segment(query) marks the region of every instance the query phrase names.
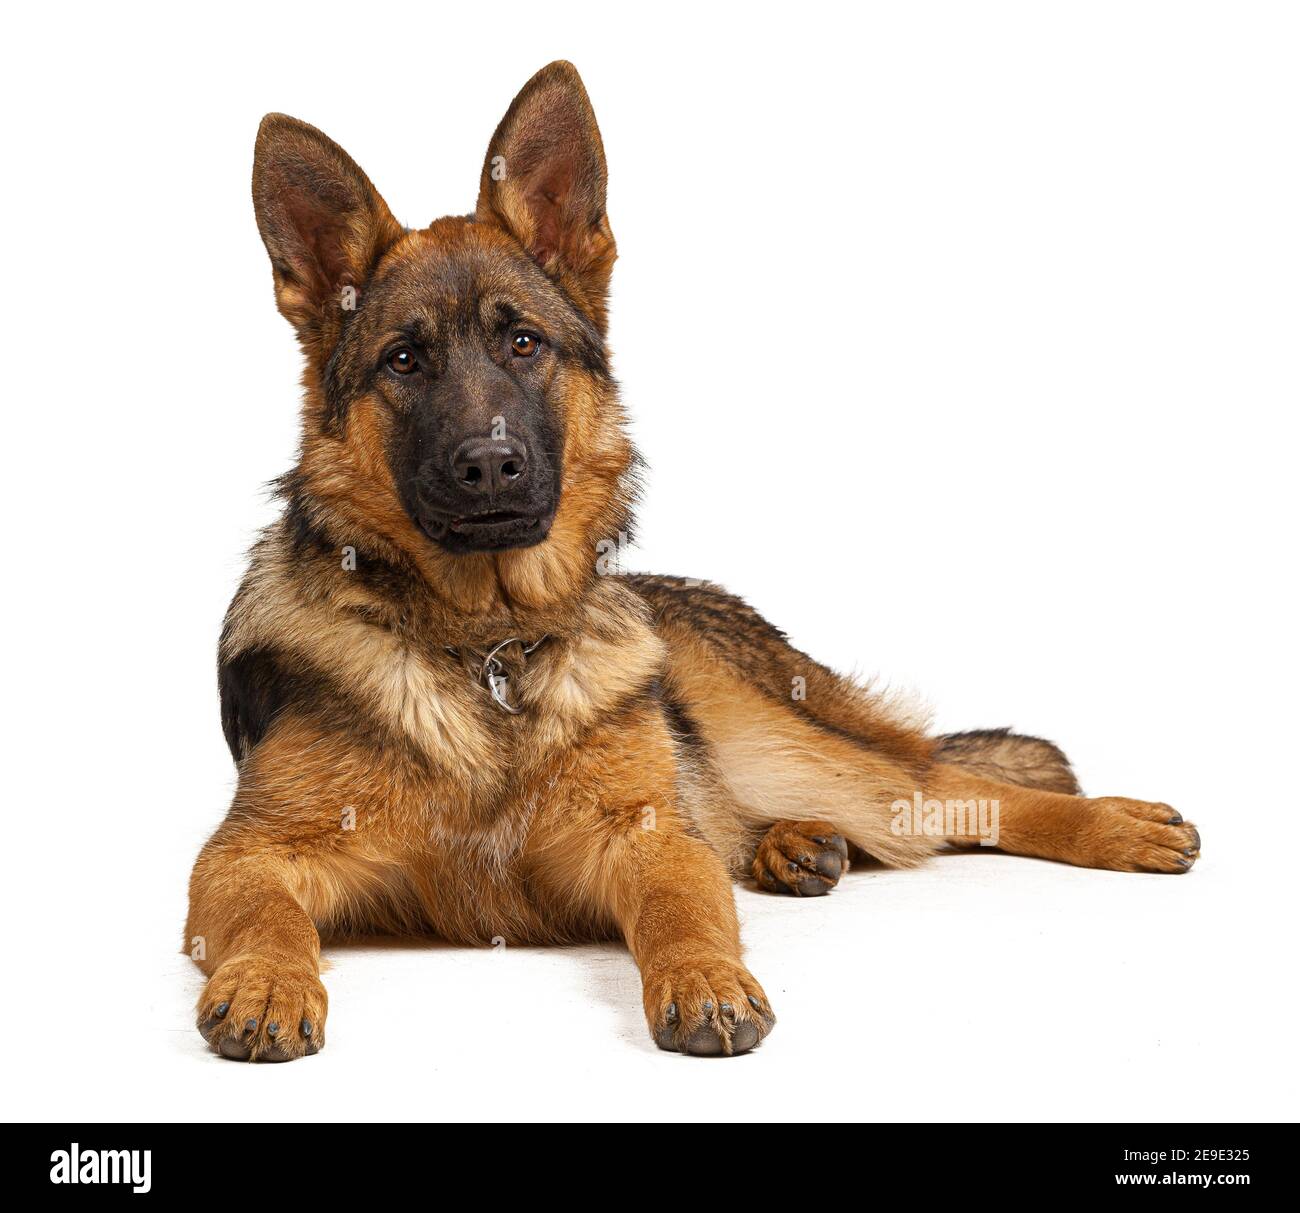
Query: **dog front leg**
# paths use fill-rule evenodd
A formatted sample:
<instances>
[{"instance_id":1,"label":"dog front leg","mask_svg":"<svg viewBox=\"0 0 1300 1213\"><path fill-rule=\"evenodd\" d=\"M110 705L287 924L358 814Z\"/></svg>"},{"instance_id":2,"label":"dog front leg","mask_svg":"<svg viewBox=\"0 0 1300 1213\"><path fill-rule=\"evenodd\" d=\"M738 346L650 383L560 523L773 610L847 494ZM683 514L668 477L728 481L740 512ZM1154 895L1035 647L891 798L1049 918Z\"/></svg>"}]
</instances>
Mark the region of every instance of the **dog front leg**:
<instances>
[{"instance_id":1,"label":"dog front leg","mask_svg":"<svg viewBox=\"0 0 1300 1213\"><path fill-rule=\"evenodd\" d=\"M197 1008L197 1026L214 1051L236 1060L283 1061L315 1053L323 1046L328 998L319 977L320 940L313 921L290 891L284 860L271 851L239 846L223 840L220 832L201 852L191 878L189 915L186 928L186 947L209 978Z\"/></svg>"},{"instance_id":2,"label":"dog front leg","mask_svg":"<svg viewBox=\"0 0 1300 1213\"><path fill-rule=\"evenodd\" d=\"M543 908L558 918L618 929L640 968L645 1013L653 1040L663 1049L698 1055L733 1055L749 1051L765 1037L776 1021L764 991L743 964L732 882L720 857L701 839L692 835L677 803L678 776L676 746L657 702L643 702L608 722L608 728L587 736L559 770L551 769L519 792L539 805L524 858L531 887Z\"/></svg>"},{"instance_id":3,"label":"dog front leg","mask_svg":"<svg viewBox=\"0 0 1300 1213\"><path fill-rule=\"evenodd\" d=\"M721 861L705 843L675 830L644 830L632 828L610 848L606 893L610 909L641 971L645 1012L653 1039L661 1048L697 1055L734 1055L749 1051L767 1035L776 1021L762 987L741 962L739 932L731 881Z\"/></svg>"}]
</instances>

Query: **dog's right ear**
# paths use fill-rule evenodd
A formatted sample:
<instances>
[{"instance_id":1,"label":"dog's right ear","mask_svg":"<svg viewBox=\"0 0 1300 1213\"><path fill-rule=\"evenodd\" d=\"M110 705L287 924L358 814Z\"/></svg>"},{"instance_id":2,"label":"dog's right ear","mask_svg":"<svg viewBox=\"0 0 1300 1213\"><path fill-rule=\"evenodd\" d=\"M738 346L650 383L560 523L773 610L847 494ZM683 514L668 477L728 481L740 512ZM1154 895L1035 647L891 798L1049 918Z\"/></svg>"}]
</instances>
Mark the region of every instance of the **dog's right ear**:
<instances>
[{"instance_id":1,"label":"dog's right ear","mask_svg":"<svg viewBox=\"0 0 1300 1213\"><path fill-rule=\"evenodd\" d=\"M272 263L278 309L294 325L304 343L315 344L335 327L329 313L345 307L345 287L360 288L385 250L401 235L402 229L373 185L345 151L313 126L274 112L262 120L256 140L253 176L253 196L258 227Z\"/></svg>"}]
</instances>

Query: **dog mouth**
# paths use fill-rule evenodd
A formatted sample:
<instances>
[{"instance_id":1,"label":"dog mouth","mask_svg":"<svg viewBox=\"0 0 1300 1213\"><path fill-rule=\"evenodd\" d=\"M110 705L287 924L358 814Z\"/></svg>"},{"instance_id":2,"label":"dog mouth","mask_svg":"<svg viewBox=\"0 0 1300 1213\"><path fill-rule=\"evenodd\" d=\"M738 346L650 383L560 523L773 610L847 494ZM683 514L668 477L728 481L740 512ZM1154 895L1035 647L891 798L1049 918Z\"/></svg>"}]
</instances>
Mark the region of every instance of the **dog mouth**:
<instances>
[{"instance_id":1,"label":"dog mouth","mask_svg":"<svg viewBox=\"0 0 1300 1213\"><path fill-rule=\"evenodd\" d=\"M495 509L461 514L439 511L430 511L419 516L418 521L421 528L430 539L453 551L492 550L529 546L539 542L548 534L554 516L503 509Z\"/></svg>"}]
</instances>

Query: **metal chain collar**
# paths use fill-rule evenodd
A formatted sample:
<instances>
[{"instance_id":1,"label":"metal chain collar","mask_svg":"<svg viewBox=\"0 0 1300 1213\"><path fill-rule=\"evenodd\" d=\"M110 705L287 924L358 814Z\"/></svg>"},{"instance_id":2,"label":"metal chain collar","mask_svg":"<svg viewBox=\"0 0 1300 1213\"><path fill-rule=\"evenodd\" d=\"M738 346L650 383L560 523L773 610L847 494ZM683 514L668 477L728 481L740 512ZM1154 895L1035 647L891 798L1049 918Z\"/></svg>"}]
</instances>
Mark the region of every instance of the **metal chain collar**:
<instances>
[{"instance_id":1,"label":"metal chain collar","mask_svg":"<svg viewBox=\"0 0 1300 1213\"><path fill-rule=\"evenodd\" d=\"M487 687L492 698L499 708L513 715L521 714L523 709L510 701L509 690L509 675L498 655L504 649L511 645L520 645L522 655L526 658L549 638L545 634L535 642L526 645L520 638L513 637L500 641L484 654L472 649L469 651L481 660L474 680ZM451 646L444 646L448 653L459 658L461 651Z\"/></svg>"}]
</instances>

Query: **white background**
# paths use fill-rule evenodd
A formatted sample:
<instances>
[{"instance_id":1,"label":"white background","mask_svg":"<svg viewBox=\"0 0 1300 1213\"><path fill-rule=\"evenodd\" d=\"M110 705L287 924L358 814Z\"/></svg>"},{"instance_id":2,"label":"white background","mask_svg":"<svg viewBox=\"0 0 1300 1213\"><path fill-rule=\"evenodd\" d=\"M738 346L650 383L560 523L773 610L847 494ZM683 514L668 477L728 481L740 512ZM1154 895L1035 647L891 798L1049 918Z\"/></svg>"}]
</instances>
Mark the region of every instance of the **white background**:
<instances>
[{"instance_id":1,"label":"white background","mask_svg":"<svg viewBox=\"0 0 1300 1213\"><path fill-rule=\"evenodd\" d=\"M1082 4L510 5L107 6L10 12L4 51L5 635L4 1115L10 1119L653 1118L1295 1118L1295 431L1300 211L1296 21L1285 4L1093 3ZM263 485L293 461L298 353L278 314L248 195L253 136L262 112L281 109L319 125L357 158L408 225L471 209L488 134L530 73L560 56L582 70L609 150L611 219L621 247L612 304L615 361L651 472L633 567L715 578L743 595L820 658L925 694L942 729L1009 724L1063 743L1089 791L1170 800L1202 828L1205 856L1187 878L1116 875L988 854L942 858L919 872L854 874L822 901L794 902L738 891L751 963L782 1020L760 1051L726 1064L662 1054L646 1038L634 965L617 947L483 953L431 945L331 951L329 1048L293 1066L242 1067L207 1055L191 1024L201 977L178 950L191 858L226 809L234 773L217 723L215 640L254 531L274 516Z\"/></svg>"}]
</instances>

